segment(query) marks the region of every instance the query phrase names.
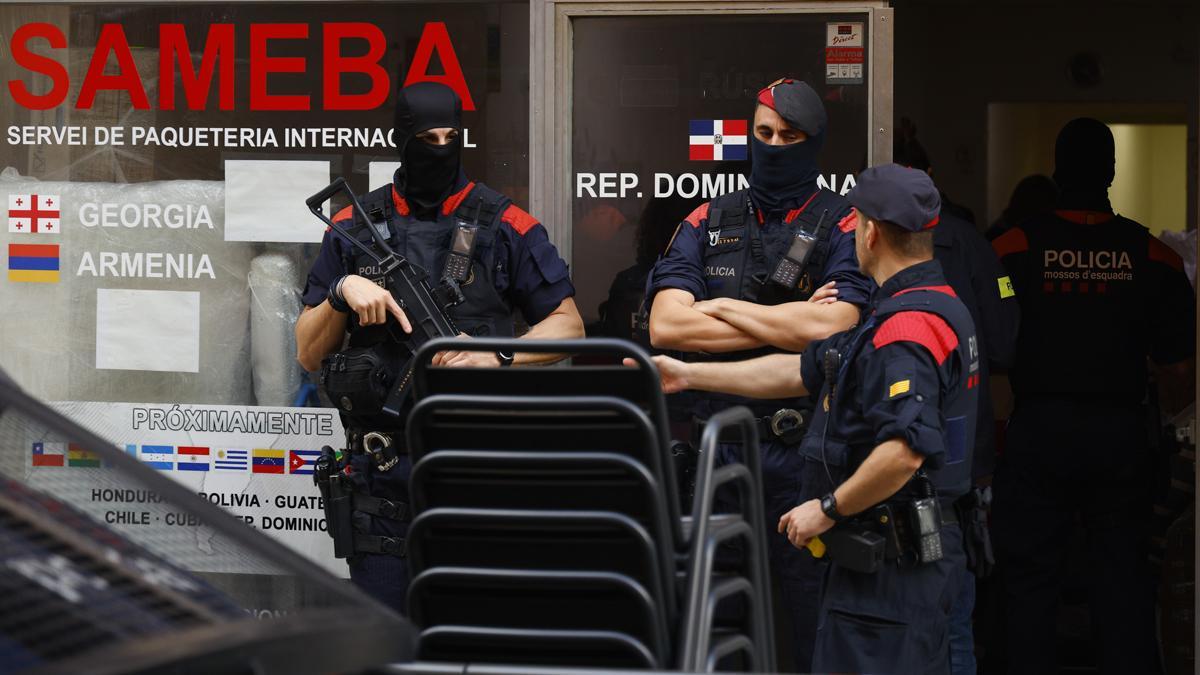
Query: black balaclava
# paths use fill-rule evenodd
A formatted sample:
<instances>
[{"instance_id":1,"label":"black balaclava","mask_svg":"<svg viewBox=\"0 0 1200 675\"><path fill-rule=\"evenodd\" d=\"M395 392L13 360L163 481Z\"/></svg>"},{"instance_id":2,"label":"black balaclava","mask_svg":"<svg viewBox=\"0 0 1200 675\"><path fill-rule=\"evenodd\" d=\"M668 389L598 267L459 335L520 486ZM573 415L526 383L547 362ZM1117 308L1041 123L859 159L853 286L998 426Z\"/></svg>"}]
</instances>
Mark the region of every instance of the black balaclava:
<instances>
[{"instance_id":1,"label":"black balaclava","mask_svg":"<svg viewBox=\"0 0 1200 675\"><path fill-rule=\"evenodd\" d=\"M1108 199L1108 190L1115 176L1115 144L1112 132L1104 123L1092 118L1077 118L1067 123L1058 135L1055 150L1056 167L1053 177L1060 190L1057 205L1062 209L1111 212L1111 205Z\"/></svg>"},{"instance_id":2,"label":"black balaclava","mask_svg":"<svg viewBox=\"0 0 1200 675\"><path fill-rule=\"evenodd\" d=\"M817 93L805 82L784 78L759 91L757 102L774 110L793 128L804 132L808 137L805 141L789 145L775 146L763 142L751 131L751 173L749 181L752 199L760 210L767 212L796 208L815 191L817 178L820 174L817 158L825 137L827 118L823 103Z\"/></svg>"},{"instance_id":3,"label":"black balaclava","mask_svg":"<svg viewBox=\"0 0 1200 675\"><path fill-rule=\"evenodd\" d=\"M403 88L399 91L395 113L395 139L403 166L396 172L395 183L397 191L403 195L417 215L425 214L434 209L453 193L459 179L461 159L461 137L457 137L447 145L437 146L415 139L416 134L430 129L448 127L461 130L462 101L451 88L441 83L421 82Z\"/></svg>"}]
</instances>

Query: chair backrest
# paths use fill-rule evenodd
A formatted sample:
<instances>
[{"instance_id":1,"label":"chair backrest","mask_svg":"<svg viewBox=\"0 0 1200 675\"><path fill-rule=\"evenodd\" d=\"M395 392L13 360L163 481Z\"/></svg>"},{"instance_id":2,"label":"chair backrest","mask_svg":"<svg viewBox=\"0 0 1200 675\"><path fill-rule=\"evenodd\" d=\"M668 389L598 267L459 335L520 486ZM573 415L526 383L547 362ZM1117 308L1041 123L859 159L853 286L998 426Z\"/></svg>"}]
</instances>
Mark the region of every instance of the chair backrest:
<instances>
[{"instance_id":1,"label":"chair backrest","mask_svg":"<svg viewBox=\"0 0 1200 675\"><path fill-rule=\"evenodd\" d=\"M672 464L660 439L661 432L643 411L629 401L609 396L565 396L561 397L456 395L439 394L422 399L413 409L407 424L408 445L412 463L419 464L428 453L443 450L463 450L537 452L600 452L624 455L643 465L659 489L655 500L664 514L672 543L681 541L678 493Z\"/></svg>"},{"instance_id":2,"label":"chair backrest","mask_svg":"<svg viewBox=\"0 0 1200 675\"><path fill-rule=\"evenodd\" d=\"M413 388L416 402L437 394L514 396L525 395L547 397L610 396L625 400L641 410L650 419L662 458L666 458L670 447L668 414L657 371L647 352L633 342L609 338L591 338L584 340L550 340L475 338L468 340L443 338L424 343L414 358ZM480 351L530 352L614 357L619 364L622 359L631 359L637 367L584 365L576 366L497 368L451 368L430 366L430 361L438 351L463 349L467 345ZM665 460L663 488L672 496L673 515L678 516L678 485L673 464Z\"/></svg>"},{"instance_id":3,"label":"chair backrest","mask_svg":"<svg viewBox=\"0 0 1200 675\"><path fill-rule=\"evenodd\" d=\"M673 580L670 561L661 561L659 550L646 529L628 517L617 513L589 511L542 511L454 508L438 508L421 513L410 526L408 536L410 574L440 567L475 567L509 569L613 572L628 577L646 589L659 613L661 628L666 631L667 617L675 599L667 592Z\"/></svg>"},{"instance_id":4,"label":"chair backrest","mask_svg":"<svg viewBox=\"0 0 1200 675\"><path fill-rule=\"evenodd\" d=\"M421 626L468 626L531 630L604 631L624 634L646 646L661 666L669 662L669 642L649 591L628 576L609 572L493 569L454 567L436 567L420 573L413 579L409 592L409 610L412 621Z\"/></svg>"},{"instance_id":5,"label":"chair backrest","mask_svg":"<svg viewBox=\"0 0 1200 675\"><path fill-rule=\"evenodd\" d=\"M420 633L418 658L422 660L454 662L457 667L453 672L461 674L464 666L473 663L502 664L518 664L523 667L536 666L607 668L635 668L656 669L662 666L645 645L626 634L608 631L575 631L532 629L507 629L455 626L437 626Z\"/></svg>"},{"instance_id":6,"label":"chair backrest","mask_svg":"<svg viewBox=\"0 0 1200 675\"><path fill-rule=\"evenodd\" d=\"M656 538L671 534L666 518L653 518L660 492L658 484L643 464L623 454L607 452L441 450L424 456L413 466L410 487L410 500L415 513L442 507L519 509L541 509L551 506L559 510L603 510L623 514L639 522Z\"/></svg>"}]
</instances>

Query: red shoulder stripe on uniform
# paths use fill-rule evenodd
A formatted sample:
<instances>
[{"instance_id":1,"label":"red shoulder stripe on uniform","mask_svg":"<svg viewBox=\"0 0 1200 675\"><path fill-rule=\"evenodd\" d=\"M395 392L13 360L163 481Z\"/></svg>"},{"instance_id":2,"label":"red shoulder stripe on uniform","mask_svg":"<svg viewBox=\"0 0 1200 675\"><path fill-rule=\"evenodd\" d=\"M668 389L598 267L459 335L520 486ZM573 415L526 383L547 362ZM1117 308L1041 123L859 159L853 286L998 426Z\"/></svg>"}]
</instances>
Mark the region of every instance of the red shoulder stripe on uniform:
<instances>
[{"instance_id":1,"label":"red shoulder stripe on uniform","mask_svg":"<svg viewBox=\"0 0 1200 675\"><path fill-rule=\"evenodd\" d=\"M1159 262L1167 265L1179 272L1183 272L1184 268L1182 259L1176 252L1156 237L1150 236L1149 241L1148 258L1152 261Z\"/></svg>"},{"instance_id":2,"label":"red shoulder stripe on uniform","mask_svg":"<svg viewBox=\"0 0 1200 675\"><path fill-rule=\"evenodd\" d=\"M839 221L838 227L842 233L849 233L855 231L857 227L857 211L853 209L848 215Z\"/></svg>"},{"instance_id":3,"label":"red shoulder stripe on uniform","mask_svg":"<svg viewBox=\"0 0 1200 675\"><path fill-rule=\"evenodd\" d=\"M1018 227L1014 227L1000 236L992 242L993 249L998 257L1002 258L1008 255L1025 252L1029 250L1029 245L1027 237L1023 230Z\"/></svg>"},{"instance_id":4,"label":"red shoulder stripe on uniform","mask_svg":"<svg viewBox=\"0 0 1200 675\"><path fill-rule=\"evenodd\" d=\"M958 338L950 326L940 317L932 313L915 311L905 311L893 315L884 321L875 334L873 340L874 347L878 350L887 345L900 342L913 342L926 348L931 354L939 365L943 364L949 354L958 347Z\"/></svg>"},{"instance_id":5,"label":"red shoulder stripe on uniform","mask_svg":"<svg viewBox=\"0 0 1200 675\"><path fill-rule=\"evenodd\" d=\"M502 222L507 223L519 235L523 236L531 229L540 222L531 215L515 205L509 205L503 213L501 217Z\"/></svg>"},{"instance_id":6,"label":"red shoulder stripe on uniform","mask_svg":"<svg viewBox=\"0 0 1200 675\"><path fill-rule=\"evenodd\" d=\"M352 205L348 205L340 210L333 216L332 221L335 222L352 219ZM326 231L332 231L331 227L327 226Z\"/></svg>"},{"instance_id":7,"label":"red shoulder stripe on uniform","mask_svg":"<svg viewBox=\"0 0 1200 675\"><path fill-rule=\"evenodd\" d=\"M942 286L936 286L916 287L904 289L894 294L893 297L899 296L914 291L930 291L939 292L954 297L958 297L952 286L946 285Z\"/></svg>"},{"instance_id":8,"label":"red shoulder stripe on uniform","mask_svg":"<svg viewBox=\"0 0 1200 675\"><path fill-rule=\"evenodd\" d=\"M701 221L707 219L709 211L710 204L707 202L698 207L690 214L685 218L686 222L690 223L693 228L699 228Z\"/></svg>"},{"instance_id":9,"label":"red shoulder stripe on uniform","mask_svg":"<svg viewBox=\"0 0 1200 675\"><path fill-rule=\"evenodd\" d=\"M1100 224L1111 220L1115 215L1108 212L1085 210L1056 210L1054 214L1065 220L1078 224Z\"/></svg>"},{"instance_id":10,"label":"red shoulder stripe on uniform","mask_svg":"<svg viewBox=\"0 0 1200 675\"><path fill-rule=\"evenodd\" d=\"M809 197L803 205L796 209L793 209L788 212L783 221L788 224L792 223L798 216L802 214L815 198L820 191L819 189Z\"/></svg>"},{"instance_id":11,"label":"red shoulder stripe on uniform","mask_svg":"<svg viewBox=\"0 0 1200 675\"><path fill-rule=\"evenodd\" d=\"M396 211L399 215L406 216L410 214L410 208L405 199L398 193L393 184L392 192L393 200Z\"/></svg>"},{"instance_id":12,"label":"red shoulder stripe on uniform","mask_svg":"<svg viewBox=\"0 0 1200 675\"><path fill-rule=\"evenodd\" d=\"M473 181L467 184L462 190L446 199L443 205L442 211L443 215L450 215L461 203L475 186Z\"/></svg>"}]
</instances>

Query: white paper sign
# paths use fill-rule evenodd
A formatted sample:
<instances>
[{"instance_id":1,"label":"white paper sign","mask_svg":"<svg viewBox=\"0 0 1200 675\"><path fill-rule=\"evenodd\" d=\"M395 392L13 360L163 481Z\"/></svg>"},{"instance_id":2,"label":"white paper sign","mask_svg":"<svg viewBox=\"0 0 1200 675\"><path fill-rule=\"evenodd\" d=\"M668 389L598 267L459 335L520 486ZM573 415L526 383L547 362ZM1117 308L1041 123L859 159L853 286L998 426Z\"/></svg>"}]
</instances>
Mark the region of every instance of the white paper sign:
<instances>
[{"instance_id":1,"label":"white paper sign","mask_svg":"<svg viewBox=\"0 0 1200 675\"><path fill-rule=\"evenodd\" d=\"M134 370L196 373L199 369L199 347L200 293L187 291L129 290L97 288L96 329L96 368L101 369Z\"/></svg>"},{"instance_id":2,"label":"white paper sign","mask_svg":"<svg viewBox=\"0 0 1200 675\"><path fill-rule=\"evenodd\" d=\"M274 160L226 160L225 165L225 241L300 242L321 242L326 226L308 210L304 201L330 184L330 163L326 161ZM328 216L328 205L324 209Z\"/></svg>"}]
</instances>

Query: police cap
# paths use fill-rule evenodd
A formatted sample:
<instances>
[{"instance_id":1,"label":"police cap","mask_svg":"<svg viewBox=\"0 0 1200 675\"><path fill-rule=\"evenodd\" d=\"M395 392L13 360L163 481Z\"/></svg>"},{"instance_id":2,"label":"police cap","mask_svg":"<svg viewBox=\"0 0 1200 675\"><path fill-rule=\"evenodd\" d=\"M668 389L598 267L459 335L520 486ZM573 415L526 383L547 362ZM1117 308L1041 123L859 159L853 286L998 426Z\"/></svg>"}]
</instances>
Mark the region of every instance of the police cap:
<instances>
[{"instance_id":1,"label":"police cap","mask_svg":"<svg viewBox=\"0 0 1200 675\"><path fill-rule=\"evenodd\" d=\"M781 78L758 92L757 102L770 108L780 115L793 129L799 130L810 136L819 136L824 133L827 123L827 115L821 98L807 83L789 78Z\"/></svg>"},{"instance_id":2,"label":"police cap","mask_svg":"<svg viewBox=\"0 0 1200 675\"><path fill-rule=\"evenodd\" d=\"M925 172L895 164L887 164L865 169L857 178L856 186L847 195L848 202L861 212L871 218L892 223L907 231L916 232L932 228L937 224L941 207L940 195L932 180Z\"/></svg>"}]
</instances>

